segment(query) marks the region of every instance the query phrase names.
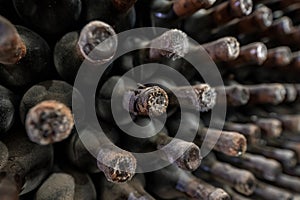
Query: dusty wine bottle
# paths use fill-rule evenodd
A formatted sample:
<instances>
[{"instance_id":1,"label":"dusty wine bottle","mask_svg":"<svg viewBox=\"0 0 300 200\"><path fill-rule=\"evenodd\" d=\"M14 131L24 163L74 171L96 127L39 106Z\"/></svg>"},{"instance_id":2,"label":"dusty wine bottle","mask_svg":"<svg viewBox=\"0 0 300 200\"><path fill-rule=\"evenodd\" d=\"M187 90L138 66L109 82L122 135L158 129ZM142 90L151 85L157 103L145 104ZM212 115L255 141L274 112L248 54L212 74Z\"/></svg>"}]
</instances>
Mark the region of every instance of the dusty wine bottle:
<instances>
[{"instance_id":1,"label":"dusty wine bottle","mask_svg":"<svg viewBox=\"0 0 300 200\"><path fill-rule=\"evenodd\" d=\"M98 199L108 199L115 200L124 199L137 200L141 199L146 200L156 200L151 195L144 190L142 186L137 188L138 184L137 183L133 184L130 184L129 182L121 184L115 184L108 181L102 176L98 174L93 177L98 193ZM132 180L135 181L136 177Z\"/></svg>"},{"instance_id":2,"label":"dusty wine bottle","mask_svg":"<svg viewBox=\"0 0 300 200\"><path fill-rule=\"evenodd\" d=\"M73 134L68 142L65 146L65 150L67 158L71 163L77 167L90 173L94 173L103 172L108 181L119 183L125 182L131 179L135 173L136 167L136 159L130 152L120 149L113 144L109 139L102 136L98 136L99 133L92 128L88 127L83 130L79 138L78 133ZM110 139L115 140L114 132L109 132ZM80 138L84 138L84 142Z\"/></svg>"},{"instance_id":3,"label":"dusty wine bottle","mask_svg":"<svg viewBox=\"0 0 300 200\"><path fill-rule=\"evenodd\" d=\"M286 92L286 91L283 85L281 84L274 83L272 84L267 84L249 85L244 87L247 87L249 89L250 95L249 103L247 104L271 104L276 105L283 102L285 98Z\"/></svg>"},{"instance_id":4,"label":"dusty wine bottle","mask_svg":"<svg viewBox=\"0 0 300 200\"><path fill-rule=\"evenodd\" d=\"M283 128L284 131L295 133L299 133L300 131L300 115L294 114L295 115L289 114L284 115L273 113L271 113L271 116L281 121Z\"/></svg>"},{"instance_id":5,"label":"dusty wine bottle","mask_svg":"<svg viewBox=\"0 0 300 200\"><path fill-rule=\"evenodd\" d=\"M30 85L48 77L49 77L51 71L49 67L50 59L50 50L48 45L45 40L35 33L25 27L19 26L16 27L7 20L0 15L0 24L2 28L2 38L0 46L0 76L2 84L10 89L23 90Z\"/></svg>"},{"instance_id":6,"label":"dusty wine bottle","mask_svg":"<svg viewBox=\"0 0 300 200\"><path fill-rule=\"evenodd\" d=\"M260 65L261 65L267 60L268 56L268 52L267 48L264 44L264 43L259 42L255 42L241 47L239 56L234 60L224 64L226 67L231 68L236 68L245 66Z\"/></svg>"},{"instance_id":7,"label":"dusty wine bottle","mask_svg":"<svg viewBox=\"0 0 300 200\"><path fill-rule=\"evenodd\" d=\"M101 67L101 65L110 61L114 55L116 50L118 41L115 32L111 26L103 22L99 21L92 21L83 27L79 34L77 31L66 33L57 43L54 50L54 63L57 71L62 78L68 82L73 83L79 68L85 59L90 66L90 71L97 67Z\"/></svg>"},{"instance_id":8,"label":"dusty wine bottle","mask_svg":"<svg viewBox=\"0 0 300 200\"><path fill-rule=\"evenodd\" d=\"M198 120L196 115L191 113L183 112L185 113L181 113L181 118L179 117L179 113L174 114L167 123L168 130L172 133L176 133L180 123L182 124L181 131L185 132L185 134L197 133L194 142L196 144L199 146L204 145L208 147L213 147L214 150L219 151L231 156L239 156L243 155L246 151L247 147L247 143L246 139L243 135L236 132L231 132L219 130L211 128L205 128L201 121L198 125L199 120Z\"/></svg>"},{"instance_id":9,"label":"dusty wine bottle","mask_svg":"<svg viewBox=\"0 0 300 200\"><path fill-rule=\"evenodd\" d=\"M201 9L206 9L210 7L214 4L216 0L183 0L173 1L175 2L165 0L163 1L159 1L157 0L153 2L152 7L152 11L151 15L152 21L152 25L158 27L179 28L179 24L181 19L189 16Z\"/></svg>"},{"instance_id":10,"label":"dusty wine bottle","mask_svg":"<svg viewBox=\"0 0 300 200\"><path fill-rule=\"evenodd\" d=\"M211 176L214 179L232 187L236 190L242 194L249 196L250 195L254 192L256 183L256 179L252 173L246 170L236 168L228 164L217 161L213 153L209 154L211 155L206 156L203 160L202 164L200 165L200 169L211 174Z\"/></svg>"},{"instance_id":11,"label":"dusty wine bottle","mask_svg":"<svg viewBox=\"0 0 300 200\"><path fill-rule=\"evenodd\" d=\"M53 199L62 200L71 200L75 199L75 183L74 179L71 175L64 173L52 173L42 184L37 191L35 195L35 199L38 200L49 200Z\"/></svg>"},{"instance_id":12,"label":"dusty wine bottle","mask_svg":"<svg viewBox=\"0 0 300 200\"><path fill-rule=\"evenodd\" d=\"M282 133L283 128L282 127L282 123L278 120L274 118L259 118L254 116L252 119L253 123L258 126L261 130L261 134L263 138L275 138L279 137Z\"/></svg>"},{"instance_id":13,"label":"dusty wine bottle","mask_svg":"<svg viewBox=\"0 0 300 200\"><path fill-rule=\"evenodd\" d=\"M246 16L233 23L227 25L216 30L210 35L202 36L205 38L202 38L207 40L207 39L211 40L230 35L233 36L237 36L241 34L247 34L260 32L267 29L269 27L270 27L273 21L272 11L268 8L265 6L260 6L255 9L253 13L248 16Z\"/></svg>"},{"instance_id":14,"label":"dusty wine bottle","mask_svg":"<svg viewBox=\"0 0 300 200\"><path fill-rule=\"evenodd\" d=\"M247 140L247 144L257 144L261 138L261 129L256 125L252 123L239 123L229 122L225 122L224 126L224 130L236 132L243 134L245 136Z\"/></svg>"},{"instance_id":15,"label":"dusty wine bottle","mask_svg":"<svg viewBox=\"0 0 300 200\"><path fill-rule=\"evenodd\" d=\"M166 199L172 199L177 196L180 196L180 192L184 193L193 199L200 199L207 200L211 199L220 200L229 200L230 198L228 194L223 190L219 188L215 188L215 187L197 178L190 173L180 169L173 165L171 165L155 172L151 172L147 177L147 182L150 185L148 189L155 194L161 198Z\"/></svg>"},{"instance_id":16,"label":"dusty wine bottle","mask_svg":"<svg viewBox=\"0 0 300 200\"><path fill-rule=\"evenodd\" d=\"M233 157L227 156L222 154L217 156L218 159L224 162L227 162L237 167L241 168L246 169L253 173L256 177L264 179L270 181L275 181L278 175L281 171L281 167L280 163L272 159L269 159L265 157L260 155L256 155L248 153L247 153L242 157Z\"/></svg>"},{"instance_id":17,"label":"dusty wine bottle","mask_svg":"<svg viewBox=\"0 0 300 200\"><path fill-rule=\"evenodd\" d=\"M275 47L273 48L280 46L289 46L289 47L294 49L298 49L297 46L299 46L300 42L299 38L300 32L300 27L296 26L298 27L292 27L290 31L284 35L278 36L273 38L269 38L266 44L270 47ZM287 39L288 37L288 41Z\"/></svg>"},{"instance_id":18,"label":"dusty wine bottle","mask_svg":"<svg viewBox=\"0 0 300 200\"><path fill-rule=\"evenodd\" d=\"M195 110L202 112L205 112L212 109L215 105L216 101L216 94L214 88L212 88L207 84L196 84L198 85L188 86L182 86L171 88L172 93L168 93L169 105L171 106L175 106L187 108Z\"/></svg>"},{"instance_id":19,"label":"dusty wine bottle","mask_svg":"<svg viewBox=\"0 0 300 200\"><path fill-rule=\"evenodd\" d=\"M35 85L30 88L24 95L21 101L20 108L20 112L21 120L25 125L27 133L29 137L32 141L42 145L46 145L52 143L61 141L67 138L70 134L74 124L73 116L71 111L72 101L72 97L73 87L67 83L63 81L46 81Z\"/></svg>"},{"instance_id":20,"label":"dusty wine bottle","mask_svg":"<svg viewBox=\"0 0 300 200\"><path fill-rule=\"evenodd\" d=\"M283 47L278 47L273 49L269 49L267 59L262 66L264 67L275 68L287 66L292 60L292 53L290 48L289 47L281 46Z\"/></svg>"},{"instance_id":21,"label":"dusty wine bottle","mask_svg":"<svg viewBox=\"0 0 300 200\"><path fill-rule=\"evenodd\" d=\"M262 108L264 109L260 109L261 111L261 115L272 117L282 121L282 123L286 123L287 132L288 131L293 132L293 131L297 132L298 128L297 129L297 124L299 121L299 113L298 115L299 106L297 106L297 103L296 103L293 110L290 110L289 107L290 106L289 104L278 106L267 106Z\"/></svg>"},{"instance_id":22,"label":"dusty wine bottle","mask_svg":"<svg viewBox=\"0 0 300 200\"><path fill-rule=\"evenodd\" d=\"M283 10L283 15L289 17L293 22L293 24L299 24L300 20L299 16L300 8L300 3L298 2L299 3L295 3L290 5Z\"/></svg>"},{"instance_id":23,"label":"dusty wine bottle","mask_svg":"<svg viewBox=\"0 0 300 200\"><path fill-rule=\"evenodd\" d=\"M253 4L252 0L230 0L217 5L206 11L201 12L197 12L190 17L185 20L183 29L190 35L195 39L197 39L197 35L200 33L211 31L211 29L216 28L225 24L236 18L241 18L248 15L252 13Z\"/></svg>"},{"instance_id":24,"label":"dusty wine bottle","mask_svg":"<svg viewBox=\"0 0 300 200\"><path fill-rule=\"evenodd\" d=\"M285 149L281 149L273 147L268 146L256 145L250 145L247 150L248 152L262 155L268 158L270 158L276 160L282 164L285 168L291 168L296 166L297 162L297 157L295 153L293 151Z\"/></svg>"},{"instance_id":25,"label":"dusty wine bottle","mask_svg":"<svg viewBox=\"0 0 300 200\"><path fill-rule=\"evenodd\" d=\"M200 148L196 145L194 143L185 141L179 138L175 138L171 137L163 130L158 133L156 133L156 127L154 122L148 118L144 118L140 119L137 119L133 122L138 125L143 127L143 131L142 135L147 138L143 139L132 137L127 137L122 138L127 141L122 142L126 147L128 149L132 152L139 152L143 153L147 149L156 150L160 150L160 155L162 160L168 161L169 163L173 163L182 169L192 171L196 170L199 166L201 162L202 158ZM130 133L136 129L131 129L129 128L128 131ZM152 136L154 131L156 135Z\"/></svg>"},{"instance_id":26,"label":"dusty wine bottle","mask_svg":"<svg viewBox=\"0 0 300 200\"><path fill-rule=\"evenodd\" d=\"M250 97L249 89L241 85L235 84L236 85L225 86L224 88L222 87L215 87L215 90L217 94L216 103L216 105L221 106L219 105L226 106L224 105L231 106L239 106L247 104L248 101ZM225 101L226 99L226 103L225 105Z\"/></svg>"},{"instance_id":27,"label":"dusty wine bottle","mask_svg":"<svg viewBox=\"0 0 300 200\"><path fill-rule=\"evenodd\" d=\"M278 38L282 38L286 37L287 34L290 34L293 29L293 27L292 20L288 17L281 17L273 21L272 25L270 26L266 29L258 33L247 35L243 38L243 42L248 41L262 41L266 43L268 47L273 46L268 43L273 40L277 40Z\"/></svg>"},{"instance_id":28,"label":"dusty wine bottle","mask_svg":"<svg viewBox=\"0 0 300 200\"><path fill-rule=\"evenodd\" d=\"M262 37L266 37L270 38L275 37L283 37L290 33L292 31L293 25L293 24L292 20L288 17L284 16L285 17L281 17L273 21L272 25L266 30L259 34L261 38Z\"/></svg>"},{"instance_id":29,"label":"dusty wine bottle","mask_svg":"<svg viewBox=\"0 0 300 200\"><path fill-rule=\"evenodd\" d=\"M112 109L112 99L115 103L113 105L114 109L118 111L118 115L124 116L119 123L126 124L132 121L132 117L125 115L129 112L133 116L159 116L165 113L167 109L169 102L169 98L165 90L164 90L158 86L147 86L139 85L131 79L127 78L122 78L118 76L112 76L100 87L97 93L96 100L96 109L98 116L102 119L106 121L113 122L114 120Z\"/></svg>"},{"instance_id":30,"label":"dusty wine bottle","mask_svg":"<svg viewBox=\"0 0 300 200\"><path fill-rule=\"evenodd\" d=\"M136 59L135 64L141 64L156 61L160 61L164 58L169 58L173 60L176 60L183 57L187 54L189 49L189 45L188 38L186 34L180 30L176 29L172 29L165 32L152 40L146 39L141 38L134 42L136 46L137 46L142 50L139 50L135 56Z\"/></svg>"},{"instance_id":31,"label":"dusty wine bottle","mask_svg":"<svg viewBox=\"0 0 300 200\"><path fill-rule=\"evenodd\" d=\"M216 62L221 61L225 61L223 62L234 60L239 56L240 50L240 45L236 38L232 37L225 37L215 41L203 44L201 48L203 47L208 53L212 60Z\"/></svg>"},{"instance_id":32,"label":"dusty wine bottle","mask_svg":"<svg viewBox=\"0 0 300 200\"><path fill-rule=\"evenodd\" d=\"M1 176L0 181L0 192L1 198L8 194L16 194L13 196L17 197L20 193L20 195L25 194L35 189L39 186L42 181L50 172L52 168L53 164L53 149L51 145L43 146L30 142L26 136L25 131L21 126L16 124L10 131L9 134L1 139L7 150L7 155L5 163L0 168L0 172Z\"/></svg>"},{"instance_id":33,"label":"dusty wine bottle","mask_svg":"<svg viewBox=\"0 0 300 200\"><path fill-rule=\"evenodd\" d=\"M66 32L71 29L74 28L79 21L80 16L82 7L81 0L69 0L57 1L51 0L44 2L30 0L25 2L20 0L13 0L14 5L17 12L21 19L25 22L32 25L44 33L48 35L55 35L60 34Z\"/></svg>"}]
</instances>

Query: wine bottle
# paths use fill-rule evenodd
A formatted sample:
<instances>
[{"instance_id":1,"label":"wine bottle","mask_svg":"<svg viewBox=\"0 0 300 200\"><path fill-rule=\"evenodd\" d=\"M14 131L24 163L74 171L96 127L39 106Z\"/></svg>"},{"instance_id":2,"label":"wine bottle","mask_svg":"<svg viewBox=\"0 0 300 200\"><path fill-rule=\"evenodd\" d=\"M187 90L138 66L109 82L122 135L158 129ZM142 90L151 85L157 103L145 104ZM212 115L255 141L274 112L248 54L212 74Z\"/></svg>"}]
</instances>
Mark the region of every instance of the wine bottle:
<instances>
[{"instance_id":1,"label":"wine bottle","mask_svg":"<svg viewBox=\"0 0 300 200\"><path fill-rule=\"evenodd\" d=\"M263 65L263 63L267 60L268 56L268 52L267 48L264 44L264 43L259 42L255 42L255 43L248 44L241 47L239 56L234 60L227 63L224 63L225 66L229 68L236 68L248 66L257 65Z\"/></svg>"},{"instance_id":2,"label":"wine bottle","mask_svg":"<svg viewBox=\"0 0 300 200\"><path fill-rule=\"evenodd\" d=\"M273 159L269 159L265 157L260 155L256 155L248 153L247 153L242 157L232 157L224 155L218 155L217 153L217 158L223 162L227 162L237 167L249 170L251 172L257 177L266 180L271 181L275 181L278 175L282 170L280 163L276 161Z\"/></svg>"},{"instance_id":3,"label":"wine bottle","mask_svg":"<svg viewBox=\"0 0 300 200\"><path fill-rule=\"evenodd\" d=\"M228 164L221 162L220 162L215 158L214 154L210 154L204 158L203 161L200 166L200 169L210 174L212 178L224 184L234 188L237 191L247 196L251 195L254 191L255 190L256 180L254 176L251 172L242 169L236 168ZM198 172L201 173L201 171Z\"/></svg>"},{"instance_id":4,"label":"wine bottle","mask_svg":"<svg viewBox=\"0 0 300 200\"><path fill-rule=\"evenodd\" d=\"M0 24L3 32L2 35L3 38L0 45L0 76L3 86L16 90L20 91L25 89L31 85L49 77L51 74L51 70L49 66L50 62L50 50L48 45L45 40L35 33L28 29L22 26L15 26L11 24L8 20L0 16Z\"/></svg>"},{"instance_id":5,"label":"wine bottle","mask_svg":"<svg viewBox=\"0 0 300 200\"><path fill-rule=\"evenodd\" d=\"M247 141L247 144L258 144L261 138L261 128L253 123L241 123L229 122L225 122L224 126L224 130L237 132L242 134L246 137Z\"/></svg>"},{"instance_id":6,"label":"wine bottle","mask_svg":"<svg viewBox=\"0 0 300 200\"><path fill-rule=\"evenodd\" d=\"M267 7L262 5L262 6L257 7L253 12L253 13L225 26L215 30L210 34L200 35L199 33L198 37L201 38L201 41L212 40L222 37L230 35L231 36L236 36L260 32L265 30L272 25L273 19L272 15L272 11Z\"/></svg>"},{"instance_id":7,"label":"wine bottle","mask_svg":"<svg viewBox=\"0 0 300 200\"><path fill-rule=\"evenodd\" d=\"M196 115L191 113L183 112L185 113L181 113L181 118L179 117L179 113L174 114L167 122L167 126L170 133L176 133L180 123L182 124L181 131L185 131L185 134L190 134L195 133L196 135L194 141L198 146L205 145L201 148L208 148L210 147L217 151L219 151L231 156L240 156L244 154L247 148L247 143L246 139L243 135L236 132L229 132L211 128L207 128L203 125L201 121L199 122Z\"/></svg>"},{"instance_id":8,"label":"wine bottle","mask_svg":"<svg viewBox=\"0 0 300 200\"><path fill-rule=\"evenodd\" d=\"M232 85L223 87L215 87L216 92L217 94L216 105L221 106L226 106L224 105L231 106L239 106L247 104L250 97L250 94L249 89L241 85L235 84L236 85Z\"/></svg>"},{"instance_id":9,"label":"wine bottle","mask_svg":"<svg viewBox=\"0 0 300 200\"><path fill-rule=\"evenodd\" d=\"M167 167L157 171L153 172L146 176L149 187L147 187L151 192L164 199L172 199L177 197L181 197L185 196L180 193L181 192L193 199L200 199L207 200L211 199L222 200L226 200L230 199L229 195L223 190L219 188L215 188L215 187L197 178L190 173L180 169L173 165Z\"/></svg>"},{"instance_id":10,"label":"wine bottle","mask_svg":"<svg viewBox=\"0 0 300 200\"><path fill-rule=\"evenodd\" d=\"M148 152L151 151L159 150L160 159L173 163L182 169L192 171L196 170L199 166L201 162L202 158L200 150L198 146L191 142L184 141L183 139L170 137L165 130L157 130L156 123L146 118L139 118L134 121L138 126L143 126L143 139L141 138L131 137L126 135L122 139L124 140L123 145L125 145L128 150L132 152L140 152L142 153L146 151ZM130 128L130 127L126 130L130 133L137 130L134 128ZM156 134L153 136L154 132Z\"/></svg>"},{"instance_id":11,"label":"wine bottle","mask_svg":"<svg viewBox=\"0 0 300 200\"><path fill-rule=\"evenodd\" d=\"M204 48L208 53L212 60L216 62L221 61L225 61L223 62L234 60L239 56L240 50L240 45L236 38L232 37L226 37L207 43L201 45L203 46L199 48Z\"/></svg>"},{"instance_id":12,"label":"wine bottle","mask_svg":"<svg viewBox=\"0 0 300 200\"><path fill-rule=\"evenodd\" d=\"M262 66L264 67L275 68L284 67L288 65L291 62L292 58L292 53L290 48L289 47L281 46L283 47L278 47L273 49L269 49L267 59Z\"/></svg>"},{"instance_id":13,"label":"wine bottle","mask_svg":"<svg viewBox=\"0 0 300 200\"><path fill-rule=\"evenodd\" d=\"M295 3L290 5L284 9L283 10L283 15L289 17L292 21L294 25L299 24L300 21L299 16L300 6L299 2L297 3Z\"/></svg>"},{"instance_id":14,"label":"wine bottle","mask_svg":"<svg viewBox=\"0 0 300 200\"><path fill-rule=\"evenodd\" d=\"M253 121L256 125L260 127L263 139L264 138L275 138L279 137L282 133L283 128L282 127L282 123L278 120L274 118L262 118L252 117Z\"/></svg>"},{"instance_id":15,"label":"wine bottle","mask_svg":"<svg viewBox=\"0 0 300 200\"><path fill-rule=\"evenodd\" d=\"M114 118L112 109L115 109L120 117L117 118L123 121L118 122L125 125L133 120L130 116L125 114L129 113L133 116L159 116L165 113L167 109L169 103L169 99L167 93L163 89L158 86L147 86L139 85L131 79L127 78L122 78L118 76L112 76L102 85L97 92L96 101L96 109L98 116L102 119L106 121L113 122ZM112 101L114 102L112 106Z\"/></svg>"},{"instance_id":16,"label":"wine bottle","mask_svg":"<svg viewBox=\"0 0 300 200\"><path fill-rule=\"evenodd\" d=\"M74 124L73 116L71 111L72 103L72 97L73 87L67 83L63 81L57 81L48 81L42 82L31 87L24 95L21 101L20 108L20 112L21 120L25 125L27 133L29 137L32 141L42 145L46 145L52 143L61 141L67 138L70 134Z\"/></svg>"},{"instance_id":17,"label":"wine bottle","mask_svg":"<svg viewBox=\"0 0 300 200\"><path fill-rule=\"evenodd\" d=\"M283 85L281 84L274 83L272 84L265 84L251 85L245 86L249 89L250 95L249 103L247 103L253 105L260 104L271 104L276 105L283 102L285 98L286 92L286 91Z\"/></svg>"},{"instance_id":18,"label":"wine bottle","mask_svg":"<svg viewBox=\"0 0 300 200\"><path fill-rule=\"evenodd\" d=\"M78 71L81 65L84 60L89 64L89 69L92 70L97 67L101 67L101 65L110 61L114 55L116 51L118 41L114 29L109 25L101 21L92 21L84 26L79 33L76 31L67 33L56 43L54 51L54 63L57 71L60 76L66 81L73 83L76 77Z\"/></svg>"},{"instance_id":19,"label":"wine bottle","mask_svg":"<svg viewBox=\"0 0 300 200\"><path fill-rule=\"evenodd\" d=\"M109 139L99 135L100 133L91 127L87 127L79 134L75 132L70 138L65 146L66 156L71 163L77 167L90 173L96 173L103 172L108 181L112 182L119 183L125 182L131 179L135 173L136 167L136 160L134 156L129 152L121 149L114 145L113 143L116 139L115 133L112 130L109 135Z\"/></svg>"},{"instance_id":20,"label":"wine bottle","mask_svg":"<svg viewBox=\"0 0 300 200\"><path fill-rule=\"evenodd\" d=\"M222 4L217 5L206 11L201 12L201 11L197 12L188 18L184 20L184 25L183 29L196 40L198 33L203 34L203 32L208 32L215 28L219 27L237 18L241 18L248 15L252 13L253 4L252 0L232 0L228 1L220 3Z\"/></svg>"}]
</instances>

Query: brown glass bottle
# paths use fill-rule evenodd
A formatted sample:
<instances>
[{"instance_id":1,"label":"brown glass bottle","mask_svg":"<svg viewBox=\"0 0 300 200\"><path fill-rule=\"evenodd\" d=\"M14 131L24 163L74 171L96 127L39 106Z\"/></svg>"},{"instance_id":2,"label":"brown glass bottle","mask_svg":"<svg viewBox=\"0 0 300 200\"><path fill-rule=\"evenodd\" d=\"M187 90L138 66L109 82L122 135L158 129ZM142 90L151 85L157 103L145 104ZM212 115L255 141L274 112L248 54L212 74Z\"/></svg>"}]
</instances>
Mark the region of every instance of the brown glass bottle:
<instances>
[{"instance_id":1,"label":"brown glass bottle","mask_svg":"<svg viewBox=\"0 0 300 200\"><path fill-rule=\"evenodd\" d=\"M65 146L66 156L71 163L82 170L85 170L86 172L93 173L103 172L108 181L119 183L125 182L131 179L135 173L136 167L136 160L134 156L129 152L121 149L116 146L112 143L116 140L117 136L115 136L114 132L110 132L110 137L112 140L111 142L109 138L97 135L100 134L94 128L88 127L83 130L79 138L78 133L73 134Z\"/></svg>"}]
</instances>

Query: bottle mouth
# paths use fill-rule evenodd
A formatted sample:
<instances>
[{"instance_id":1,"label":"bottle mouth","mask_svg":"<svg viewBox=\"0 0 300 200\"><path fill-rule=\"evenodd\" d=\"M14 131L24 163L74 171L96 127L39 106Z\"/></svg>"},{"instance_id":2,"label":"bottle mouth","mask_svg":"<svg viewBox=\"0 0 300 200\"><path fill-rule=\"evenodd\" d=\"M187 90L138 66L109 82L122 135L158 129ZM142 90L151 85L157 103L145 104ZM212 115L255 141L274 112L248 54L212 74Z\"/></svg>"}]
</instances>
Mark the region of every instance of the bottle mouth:
<instances>
[{"instance_id":1,"label":"bottle mouth","mask_svg":"<svg viewBox=\"0 0 300 200\"><path fill-rule=\"evenodd\" d=\"M167 93L161 88L157 86L155 86L151 87L141 88L138 92L137 97L134 104L135 110L139 115L150 116L160 116L165 113L166 113L168 107L169 101Z\"/></svg>"},{"instance_id":2,"label":"bottle mouth","mask_svg":"<svg viewBox=\"0 0 300 200\"><path fill-rule=\"evenodd\" d=\"M289 64L292 60L292 53L290 48L288 47L279 47L275 49L274 48L275 53L276 61L280 66L285 66Z\"/></svg>"},{"instance_id":3,"label":"bottle mouth","mask_svg":"<svg viewBox=\"0 0 300 200\"><path fill-rule=\"evenodd\" d=\"M188 47L189 45L187 35L183 32L179 30L175 29L174 29L167 31L160 36L151 41L150 46L149 44L150 50L150 57L155 57L156 53L163 57L171 58L174 60L178 59L185 56L188 52Z\"/></svg>"},{"instance_id":4,"label":"bottle mouth","mask_svg":"<svg viewBox=\"0 0 300 200\"><path fill-rule=\"evenodd\" d=\"M248 89L244 87L234 87L232 93L233 91L233 95L231 95L235 98L233 98L231 103L236 106L243 105L247 104L250 98L250 93Z\"/></svg>"},{"instance_id":5,"label":"bottle mouth","mask_svg":"<svg viewBox=\"0 0 300 200\"><path fill-rule=\"evenodd\" d=\"M137 163L135 158L131 153L124 150L120 150L110 151L112 150L108 148L109 152L100 150L100 151L97 157L97 165L100 170L103 171L108 181L116 183L122 183L131 180L135 173Z\"/></svg>"},{"instance_id":6,"label":"bottle mouth","mask_svg":"<svg viewBox=\"0 0 300 200\"><path fill-rule=\"evenodd\" d=\"M236 17L241 17L246 16L252 13L253 8L253 4L252 0L237 0L233 1L230 1L230 6L231 8L234 12Z\"/></svg>"},{"instance_id":7,"label":"bottle mouth","mask_svg":"<svg viewBox=\"0 0 300 200\"><path fill-rule=\"evenodd\" d=\"M268 52L267 47L262 43L258 43L257 46L256 51L256 55L259 66L260 65L264 63L266 61Z\"/></svg>"},{"instance_id":8,"label":"bottle mouth","mask_svg":"<svg viewBox=\"0 0 300 200\"><path fill-rule=\"evenodd\" d=\"M252 12L253 8L253 4L252 0L241 0L240 4L241 10L244 15L248 15Z\"/></svg>"},{"instance_id":9,"label":"bottle mouth","mask_svg":"<svg viewBox=\"0 0 300 200\"><path fill-rule=\"evenodd\" d=\"M256 19L257 23L261 28L265 29L271 26L273 22L273 17L272 10L271 10L268 8L264 6L262 7L261 7L256 10L257 14Z\"/></svg>"},{"instance_id":10,"label":"bottle mouth","mask_svg":"<svg viewBox=\"0 0 300 200\"><path fill-rule=\"evenodd\" d=\"M190 145L184 153L183 156L176 160L176 163L180 165L178 166L185 170L193 171L197 169L200 166L202 158L200 150L198 146L193 143L190 143Z\"/></svg>"},{"instance_id":11,"label":"bottle mouth","mask_svg":"<svg viewBox=\"0 0 300 200\"><path fill-rule=\"evenodd\" d=\"M115 32L112 27L105 23L100 21L92 21L83 28L81 32L77 43L81 54L83 57L92 63L99 64L103 64L108 62L112 59L115 54L117 50L118 41L117 36Z\"/></svg>"},{"instance_id":12,"label":"bottle mouth","mask_svg":"<svg viewBox=\"0 0 300 200\"><path fill-rule=\"evenodd\" d=\"M50 100L52 101L44 101L31 108L26 116L26 120L25 124L27 133L30 139L34 142L43 145L47 145L52 143L59 142L63 140L69 136L73 127L74 123L73 115L71 114L71 110L63 104L59 102Z\"/></svg>"}]
</instances>

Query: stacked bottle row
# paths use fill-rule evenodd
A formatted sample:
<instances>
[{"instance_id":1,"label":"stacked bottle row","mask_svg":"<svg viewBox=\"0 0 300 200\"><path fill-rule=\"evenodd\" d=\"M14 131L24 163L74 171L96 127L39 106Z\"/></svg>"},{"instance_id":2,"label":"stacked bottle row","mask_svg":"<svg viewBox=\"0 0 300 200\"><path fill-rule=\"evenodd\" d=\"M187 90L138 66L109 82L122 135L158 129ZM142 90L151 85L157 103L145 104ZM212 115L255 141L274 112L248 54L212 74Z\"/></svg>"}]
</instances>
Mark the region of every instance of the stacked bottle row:
<instances>
[{"instance_id":1,"label":"stacked bottle row","mask_svg":"<svg viewBox=\"0 0 300 200\"><path fill-rule=\"evenodd\" d=\"M88 199L205 199L209 200L246 199L300 199L300 125L299 105L300 97L300 84L298 77L300 55L299 0L181 0L173 1L163 0L145 1L101 0L51 1L43 2L14 0L9 2L0 1L0 22L2 33L0 43L0 90L1 94L0 137L0 199ZM83 62L89 71L95 74L98 69L108 66L98 84L94 100L96 116L102 128L101 132L88 119L89 112L79 116L75 113L87 112L84 106L75 106L74 101L88 104L86 95L74 85ZM183 75L187 79L187 84L179 84L168 75L160 74L160 68L148 68L146 78L151 77L151 83L144 84L122 76L139 67L152 63L164 64ZM139 48L114 59L121 42L118 33L124 31L148 26L170 28L153 38L142 36L125 41L127 45ZM220 72L225 86L208 84L205 79L184 57L200 56L204 53ZM135 155L159 150L159 162L168 162L168 166L154 171L139 173L141 165ZM136 132L130 121L142 127L141 138L126 134L122 127L131 132ZM223 116L219 115L212 119L213 111L227 109L224 122ZM162 122L162 117L166 117L166 123L158 130L156 122ZM87 74L83 81L89 87L90 81ZM176 138L179 130L184 133L184 138ZM85 127L76 127L76 123L82 123ZM118 122L114 113L118 112Z\"/></svg>"}]
</instances>

